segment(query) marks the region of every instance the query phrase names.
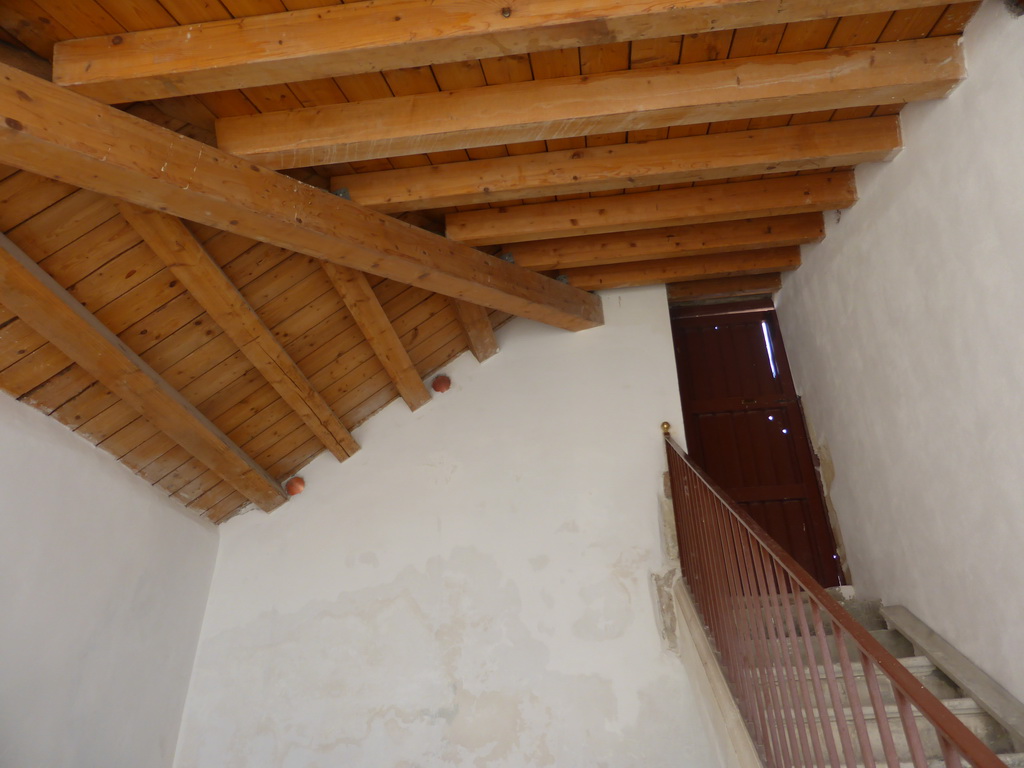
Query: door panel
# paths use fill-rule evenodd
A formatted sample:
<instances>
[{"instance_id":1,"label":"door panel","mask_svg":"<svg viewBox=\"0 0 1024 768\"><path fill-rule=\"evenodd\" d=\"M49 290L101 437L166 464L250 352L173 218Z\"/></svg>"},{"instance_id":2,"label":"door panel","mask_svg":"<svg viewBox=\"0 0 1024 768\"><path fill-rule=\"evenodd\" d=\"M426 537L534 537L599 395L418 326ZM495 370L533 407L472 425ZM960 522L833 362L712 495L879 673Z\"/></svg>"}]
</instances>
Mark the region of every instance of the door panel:
<instances>
[{"instance_id":1,"label":"door panel","mask_svg":"<svg viewBox=\"0 0 1024 768\"><path fill-rule=\"evenodd\" d=\"M695 461L820 582L828 586L840 583L839 567L801 412L773 309L727 314L686 316L674 310L673 329L688 448Z\"/></svg>"}]
</instances>

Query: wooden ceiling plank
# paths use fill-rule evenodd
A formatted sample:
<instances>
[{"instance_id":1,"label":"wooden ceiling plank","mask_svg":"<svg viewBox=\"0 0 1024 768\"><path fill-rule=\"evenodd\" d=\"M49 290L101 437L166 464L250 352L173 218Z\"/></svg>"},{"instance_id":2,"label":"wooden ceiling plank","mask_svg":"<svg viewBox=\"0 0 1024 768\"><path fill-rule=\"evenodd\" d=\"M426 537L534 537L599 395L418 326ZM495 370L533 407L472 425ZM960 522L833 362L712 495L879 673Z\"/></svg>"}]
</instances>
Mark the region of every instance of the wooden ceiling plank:
<instances>
[{"instance_id":1,"label":"wooden ceiling plank","mask_svg":"<svg viewBox=\"0 0 1024 768\"><path fill-rule=\"evenodd\" d=\"M568 329L579 330L601 324L601 306L597 298L536 274L531 274L465 246L372 211L282 175L277 174L15 70L0 66L0 104L6 117L0 128L0 160L27 170L64 179L79 186L316 257Z\"/></svg>"},{"instance_id":2,"label":"wooden ceiling plank","mask_svg":"<svg viewBox=\"0 0 1024 768\"><path fill-rule=\"evenodd\" d=\"M564 272L569 282L587 290L602 290L690 280L695 280L765 273L776 273L796 269L800 264L800 249L796 246L696 257L689 257L570 270Z\"/></svg>"},{"instance_id":3,"label":"wooden ceiling plank","mask_svg":"<svg viewBox=\"0 0 1024 768\"><path fill-rule=\"evenodd\" d=\"M73 364L52 377L42 384L24 395L22 399L33 407L49 415L69 400L94 383L95 379L77 364Z\"/></svg>"},{"instance_id":4,"label":"wooden ceiling plank","mask_svg":"<svg viewBox=\"0 0 1024 768\"><path fill-rule=\"evenodd\" d=\"M458 318L466 337L469 348L478 362L483 362L491 357L499 351L499 346L487 310L477 305L451 299L452 306Z\"/></svg>"},{"instance_id":5,"label":"wooden ceiling plank","mask_svg":"<svg viewBox=\"0 0 1024 768\"><path fill-rule=\"evenodd\" d=\"M45 344L20 359L0 372L0 388L14 397L19 398L43 384L49 379L68 367L72 361L60 350L50 344Z\"/></svg>"},{"instance_id":6,"label":"wooden ceiling plank","mask_svg":"<svg viewBox=\"0 0 1024 768\"><path fill-rule=\"evenodd\" d=\"M781 288L782 276L778 273L750 275L673 283L667 285L667 296L670 303L679 303L689 301L767 294L773 293Z\"/></svg>"},{"instance_id":7,"label":"wooden ceiling plank","mask_svg":"<svg viewBox=\"0 0 1024 768\"><path fill-rule=\"evenodd\" d=\"M386 313L363 273L324 262L323 268L350 313L410 409L414 411L431 400L430 395L419 376Z\"/></svg>"},{"instance_id":8,"label":"wooden ceiling plank","mask_svg":"<svg viewBox=\"0 0 1024 768\"><path fill-rule=\"evenodd\" d=\"M384 0L369 4L359 3L86 38L57 43L54 53L54 79L105 103L120 103L365 73L369 61L375 70L388 70L527 53L758 26L925 6L928 0L838 0L826 6L815 0L728 1L684 6L665 0L623 0L582 5L575 0L555 0L542 4L519 4L506 18L499 7L486 4L471 12L458 0L437 0L427 5L418 0Z\"/></svg>"},{"instance_id":9,"label":"wooden ceiling plank","mask_svg":"<svg viewBox=\"0 0 1024 768\"><path fill-rule=\"evenodd\" d=\"M867 118L832 124L771 128L727 134L688 137L641 144L628 144L468 162L444 166L334 177L331 182L333 190L347 189L354 201L383 212L437 208L468 203L490 202L647 185L722 179L739 176L825 168L888 160L901 148L899 121L894 118Z\"/></svg>"},{"instance_id":10,"label":"wooden ceiling plank","mask_svg":"<svg viewBox=\"0 0 1024 768\"><path fill-rule=\"evenodd\" d=\"M0 289L4 302L80 365L106 384L126 402L232 483L238 489L264 509L276 508L287 499L281 487L178 393L169 387L153 370L92 316L15 244L4 238L0 242Z\"/></svg>"},{"instance_id":11,"label":"wooden ceiling plank","mask_svg":"<svg viewBox=\"0 0 1024 768\"><path fill-rule=\"evenodd\" d=\"M816 51L810 51L493 86L219 120L216 127L220 148L271 167L284 168L591 134L798 113L865 105L915 101L946 96L964 76L963 56L957 38L930 38Z\"/></svg>"},{"instance_id":12,"label":"wooden ceiling plank","mask_svg":"<svg viewBox=\"0 0 1024 768\"><path fill-rule=\"evenodd\" d=\"M477 245L502 244L665 227L680 226L850 208L858 200L853 172L768 179L650 192L621 196L612 206L603 197L452 214L446 218L449 238Z\"/></svg>"},{"instance_id":13,"label":"wooden ceiling plank","mask_svg":"<svg viewBox=\"0 0 1024 768\"><path fill-rule=\"evenodd\" d=\"M820 241L824 235L823 215L819 213L802 214L629 232L606 234L523 243L510 247L509 252L521 265L538 270L569 269L641 261L808 244Z\"/></svg>"},{"instance_id":14,"label":"wooden ceiling plank","mask_svg":"<svg viewBox=\"0 0 1024 768\"><path fill-rule=\"evenodd\" d=\"M156 254L228 336L337 459L344 460L358 450L358 444L340 422L254 310L183 223L172 216L121 202L119 206L121 212Z\"/></svg>"}]
</instances>

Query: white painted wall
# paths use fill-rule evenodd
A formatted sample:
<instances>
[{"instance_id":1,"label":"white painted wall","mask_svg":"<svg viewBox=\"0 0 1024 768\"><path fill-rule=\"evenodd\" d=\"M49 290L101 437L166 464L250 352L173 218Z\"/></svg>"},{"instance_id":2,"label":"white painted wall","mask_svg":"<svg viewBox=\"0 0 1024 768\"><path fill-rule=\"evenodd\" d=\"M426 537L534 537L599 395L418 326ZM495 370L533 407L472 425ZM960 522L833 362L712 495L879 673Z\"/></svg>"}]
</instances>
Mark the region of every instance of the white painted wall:
<instances>
[{"instance_id":1,"label":"white painted wall","mask_svg":"<svg viewBox=\"0 0 1024 768\"><path fill-rule=\"evenodd\" d=\"M1024 700L1024 658L1019 651L1024 624L1024 206L1024 20L1011 17L997 0L989 0L968 28L965 40L969 77L948 100L904 109L904 151L894 162L857 171L861 200L830 229L823 244L805 253L804 266L786 281L778 303L787 348L812 428L833 459L836 473L831 490L859 593L903 603Z\"/></svg>"},{"instance_id":2,"label":"white painted wall","mask_svg":"<svg viewBox=\"0 0 1024 768\"><path fill-rule=\"evenodd\" d=\"M153 768L171 765L217 549L217 535L212 526L193 520L103 452L36 411L0 393L0 647L0 767L9 768Z\"/></svg>"},{"instance_id":3,"label":"white painted wall","mask_svg":"<svg viewBox=\"0 0 1024 768\"><path fill-rule=\"evenodd\" d=\"M396 402L357 432L363 450L341 466L324 456L306 468L306 492L270 516L252 512L222 528L222 544L180 742L177 767L308 768L346 766L610 766L708 766L717 764L692 686L678 660L661 649L647 575L665 568L660 549L658 514L664 457L658 424L665 419L681 424L664 289L627 290L606 295L607 326L575 335L516 320L500 332L501 353L481 366L465 355L449 366L454 387L414 414Z\"/></svg>"}]
</instances>

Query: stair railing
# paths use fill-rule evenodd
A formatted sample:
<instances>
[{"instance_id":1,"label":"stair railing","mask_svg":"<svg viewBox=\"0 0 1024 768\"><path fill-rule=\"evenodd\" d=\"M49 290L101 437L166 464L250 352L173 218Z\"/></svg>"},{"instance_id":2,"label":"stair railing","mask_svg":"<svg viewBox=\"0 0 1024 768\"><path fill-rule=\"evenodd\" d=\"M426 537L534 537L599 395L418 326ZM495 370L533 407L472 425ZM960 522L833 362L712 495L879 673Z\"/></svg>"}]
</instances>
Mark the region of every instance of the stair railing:
<instances>
[{"instance_id":1,"label":"stair railing","mask_svg":"<svg viewBox=\"0 0 1024 768\"><path fill-rule=\"evenodd\" d=\"M768 768L875 768L880 763L890 768L899 768L902 752L916 768L927 768L930 758L949 768L963 768L963 761L977 768L1006 768L1003 762L919 680L874 638L747 514L738 508L667 434L666 439L682 573L719 656L721 666L749 730Z\"/></svg>"}]
</instances>

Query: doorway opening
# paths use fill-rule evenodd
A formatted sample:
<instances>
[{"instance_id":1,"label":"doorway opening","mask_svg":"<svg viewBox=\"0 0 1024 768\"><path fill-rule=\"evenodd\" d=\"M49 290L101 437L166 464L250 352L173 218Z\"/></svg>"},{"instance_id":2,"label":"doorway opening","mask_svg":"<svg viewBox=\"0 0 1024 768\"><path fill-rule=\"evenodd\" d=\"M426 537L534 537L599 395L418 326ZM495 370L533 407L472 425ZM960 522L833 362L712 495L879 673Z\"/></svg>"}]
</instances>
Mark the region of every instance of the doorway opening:
<instances>
[{"instance_id":1,"label":"doorway opening","mask_svg":"<svg viewBox=\"0 0 1024 768\"><path fill-rule=\"evenodd\" d=\"M842 584L842 573L800 402L796 394L774 308L770 298L732 303L671 307L671 318L688 453L724 491L825 587Z\"/></svg>"}]
</instances>

